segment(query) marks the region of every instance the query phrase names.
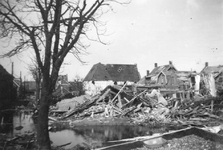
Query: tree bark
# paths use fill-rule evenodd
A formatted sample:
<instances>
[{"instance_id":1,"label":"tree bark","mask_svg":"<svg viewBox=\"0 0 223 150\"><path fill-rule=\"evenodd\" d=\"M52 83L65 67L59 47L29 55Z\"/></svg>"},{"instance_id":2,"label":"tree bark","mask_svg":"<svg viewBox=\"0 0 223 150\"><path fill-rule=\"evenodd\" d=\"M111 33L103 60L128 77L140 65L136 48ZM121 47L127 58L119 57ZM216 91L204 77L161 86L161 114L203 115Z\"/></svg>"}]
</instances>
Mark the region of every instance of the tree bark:
<instances>
[{"instance_id":1,"label":"tree bark","mask_svg":"<svg viewBox=\"0 0 223 150\"><path fill-rule=\"evenodd\" d=\"M36 102L40 99L40 82L36 82L36 100L35 98Z\"/></svg>"},{"instance_id":2,"label":"tree bark","mask_svg":"<svg viewBox=\"0 0 223 150\"><path fill-rule=\"evenodd\" d=\"M50 150L51 148L49 135L48 128L48 118L49 106L49 102L51 97L50 95L50 91L49 87L46 86L46 84L43 84L42 92L41 96L39 109L38 112L37 132L37 137L38 149L41 150Z\"/></svg>"}]
</instances>

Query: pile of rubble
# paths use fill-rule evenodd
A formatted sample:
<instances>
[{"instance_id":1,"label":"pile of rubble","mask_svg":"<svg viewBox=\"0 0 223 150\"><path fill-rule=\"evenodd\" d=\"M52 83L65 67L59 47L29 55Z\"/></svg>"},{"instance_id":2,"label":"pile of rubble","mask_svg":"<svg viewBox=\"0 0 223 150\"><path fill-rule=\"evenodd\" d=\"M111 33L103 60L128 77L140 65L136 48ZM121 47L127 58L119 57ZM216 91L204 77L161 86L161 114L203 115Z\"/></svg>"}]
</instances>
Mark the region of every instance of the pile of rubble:
<instances>
[{"instance_id":1,"label":"pile of rubble","mask_svg":"<svg viewBox=\"0 0 223 150\"><path fill-rule=\"evenodd\" d=\"M128 118L132 124L147 124L151 125L164 124L192 125L197 126L201 126L210 124L211 122L215 125L222 124L223 120L221 117L223 114L223 104L222 97L200 97L199 100L193 98L188 100L184 100L180 99L175 96L171 97L166 97L164 98L159 89L149 88L143 89L137 91L133 90L125 84L122 86L108 86L99 94L92 96L83 95L83 96L67 99L57 103L55 107L51 107L50 116L56 118L56 120L63 120L68 119L78 120L86 118L96 118L100 117L109 118Z\"/></svg>"}]
</instances>

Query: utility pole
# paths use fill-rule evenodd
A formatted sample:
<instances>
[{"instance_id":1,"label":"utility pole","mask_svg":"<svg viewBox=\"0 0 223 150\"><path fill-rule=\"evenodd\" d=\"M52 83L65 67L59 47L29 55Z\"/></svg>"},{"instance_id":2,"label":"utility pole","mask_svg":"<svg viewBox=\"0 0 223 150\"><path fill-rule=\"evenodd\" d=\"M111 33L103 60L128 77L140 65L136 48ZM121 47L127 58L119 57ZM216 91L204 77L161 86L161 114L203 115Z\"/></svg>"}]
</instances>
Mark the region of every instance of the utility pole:
<instances>
[{"instance_id":1,"label":"utility pole","mask_svg":"<svg viewBox=\"0 0 223 150\"><path fill-rule=\"evenodd\" d=\"M25 75L24 78L24 82L23 80L24 84L24 97L26 95L26 91L25 82Z\"/></svg>"}]
</instances>

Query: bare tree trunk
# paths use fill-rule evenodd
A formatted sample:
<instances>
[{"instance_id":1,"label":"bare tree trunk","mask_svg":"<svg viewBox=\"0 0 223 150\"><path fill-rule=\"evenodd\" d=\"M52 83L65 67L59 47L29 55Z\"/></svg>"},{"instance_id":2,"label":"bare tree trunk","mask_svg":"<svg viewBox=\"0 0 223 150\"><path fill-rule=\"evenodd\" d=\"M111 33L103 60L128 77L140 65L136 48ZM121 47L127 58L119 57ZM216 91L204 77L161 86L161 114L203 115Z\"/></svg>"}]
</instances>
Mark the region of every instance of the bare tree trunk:
<instances>
[{"instance_id":1,"label":"bare tree trunk","mask_svg":"<svg viewBox=\"0 0 223 150\"><path fill-rule=\"evenodd\" d=\"M86 0L78 1L75 3L65 0L36 0L26 4L26 1L20 5L20 2L16 3L14 0L12 4L10 0L0 0L0 35L0 39L11 39L12 35L18 35L19 42L15 43L13 49L3 55L4 57L8 56L10 57L30 48L34 49L37 64L35 69L37 77L42 77L43 80L38 114L37 135L38 149L43 150L50 150L51 148L48 127L48 118L49 106L54 88L58 77L58 73L64 60L68 53L74 54L77 59L82 62L79 56L81 55L86 46L80 39L84 35L88 40L87 32L90 28L87 26L93 25L96 30L96 34L97 41L102 42L99 36L103 33L104 29L100 30L101 25L100 20L97 24L97 19L107 10L111 10L111 2L123 4L117 0L95 0L89 4ZM35 13L40 24L36 25L35 20L32 24L32 21L27 22L33 15L33 11Z\"/></svg>"},{"instance_id":2,"label":"bare tree trunk","mask_svg":"<svg viewBox=\"0 0 223 150\"><path fill-rule=\"evenodd\" d=\"M36 100L35 98L36 102L40 99L40 83L38 82L36 82Z\"/></svg>"},{"instance_id":3,"label":"bare tree trunk","mask_svg":"<svg viewBox=\"0 0 223 150\"><path fill-rule=\"evenodd\" d=\"M48 121L49 103L51 97L50 94L50 89L47 88L49 87L45 85L47 84L43 84L42 92L41 96L39 109L38 114L37 132L37 136L38 148L40 150L50 150L51 148L49 135L48 128Z\"/></svg>"}]
</instances>

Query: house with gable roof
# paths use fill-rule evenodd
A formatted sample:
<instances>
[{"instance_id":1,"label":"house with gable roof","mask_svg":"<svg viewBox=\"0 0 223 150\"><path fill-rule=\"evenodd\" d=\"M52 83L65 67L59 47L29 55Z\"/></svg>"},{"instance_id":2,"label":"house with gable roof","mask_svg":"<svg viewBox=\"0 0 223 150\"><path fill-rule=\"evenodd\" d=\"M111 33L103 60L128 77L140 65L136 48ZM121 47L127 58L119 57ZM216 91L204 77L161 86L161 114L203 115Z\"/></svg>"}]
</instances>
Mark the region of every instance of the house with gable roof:
<instances>
[{"instance_id":1,"label":"house with gable roof","mask_svg":"<svg viewBox=\"0 0 223 150\"><path fill-rule=\"evenodd\" d=\"M201 71L200 73L207 74L212 73L216 79L217 76L218 78L219 76L223 71L223 65L213 66L209 66L208 61L207 63L206 61L205 66Z\"/></svg>"},{"instance_id":2,"label":"house with gable roof","mask_svg":"<svg viewBox=\"0 0 223 150\"><path fill-rule=\"evenodd\" d=\"M169 89L176 90L189 90L193 85L194 87L194 77L196 73L197 72L191 71L178 71L173 64L172 61L169 61L169 64L165 65L158 66L158 65L156 62L154 68L151 72L147 71L147 75L139 81L139 84L148 86L149 87Z\"/></svg>"},{"instance_id":3,"label":"house with gable roof","mask_svg":"<svg viewBox=\"0 0 223 150\"><path fill-rule=\"evenodd\" d=\"M177 81L176 80L176 74L174 74L178 71L177 70L174 65L173 65L171 61L169 61L169 64L165 65L158 66L156 62L154 68L146 77L145 77L147 81L147 84L152 85L157 85L161 86L168 85L176 85Z\"/></svg>"},{"instance_id":4,"label":"house with gable roof","mask_svg":"<svg viewBox=\"0 0 223 150\"><path fill-rule=\"evenodd\" d=\"M106 64L98 63L94 65L93 66L84 79L85 84L94 81L97 87L99 87L99 90L103 90L106 86L115 84L113 83L116 82L118 83L116 84L122 84L127 81L128 84L131 84L140 80L140 74L139 72L136 64Z\"/></svg>"}]
</instances>

